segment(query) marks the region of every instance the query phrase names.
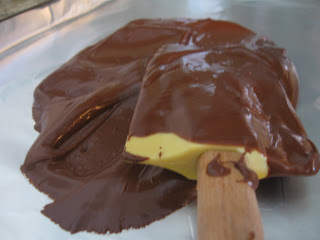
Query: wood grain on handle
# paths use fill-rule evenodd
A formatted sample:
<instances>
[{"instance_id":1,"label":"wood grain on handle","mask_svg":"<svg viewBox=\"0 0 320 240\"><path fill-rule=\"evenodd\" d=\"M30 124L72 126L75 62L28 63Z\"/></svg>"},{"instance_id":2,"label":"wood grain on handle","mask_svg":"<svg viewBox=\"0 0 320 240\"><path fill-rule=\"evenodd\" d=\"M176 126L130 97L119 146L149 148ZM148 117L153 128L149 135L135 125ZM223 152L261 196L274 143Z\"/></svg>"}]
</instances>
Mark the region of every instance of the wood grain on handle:
<instances>
[{"instance_id":1,"label":"wood grain on handle","mask_svg":"<svg viewBox=\"0 0 320 240\"><path fill-rule=\"evenodd\" d=\"M243 154L231 152L218 152L210 151L202 155L198 161L198 177L197 182L198 200L198 240L263 240L263 229L258 205L254 189L245 182L241 181L243 177L239 171L234 166L233 162L237 162ZM207 165L218 155L223 166L228 168L232 171L224 176L218 176L214 177L207 174Z\"/></svg>"}]
</instances>

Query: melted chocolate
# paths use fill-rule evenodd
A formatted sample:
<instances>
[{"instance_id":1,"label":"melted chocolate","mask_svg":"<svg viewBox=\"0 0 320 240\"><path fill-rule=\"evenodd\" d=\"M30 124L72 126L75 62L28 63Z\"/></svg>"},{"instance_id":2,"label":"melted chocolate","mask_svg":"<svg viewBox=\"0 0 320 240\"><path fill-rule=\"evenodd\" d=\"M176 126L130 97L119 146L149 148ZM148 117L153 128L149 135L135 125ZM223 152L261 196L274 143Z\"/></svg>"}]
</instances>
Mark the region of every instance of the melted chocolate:
<instances>
[{"instance_id":1,"label":"melted chocolate","mask_svg":"<svg viewBox=\"0 0 320 240\"><path fill-rule=\"evenodd\" d=\"M207 175L215 177L222 177L230 174L231 172L230 168L224 167L220 160L220 155L217 155L212 161L211 160L207 166L207 167L206 171Z\"/></svg>"},{"instance_id":2,"label":"melted chocolate","mask_svg":"<svg viewBox=\"0 0 320 240\"><path fill-rule=\"evenodd\" d=\"M208 20L193 29L188 38L183 44L178 43L163 45L149 62L147 66L138 101L132 120L128 136L137 136L141 137L159 133L174 133L187 140L194 142L208 144L244 146L247 151L257 150L267 156L269 169L269 176L300 175L304 174L311 175L317 173L319 169L319 157L316 147L308 138L304 129L294 109L297 99L298 79L293 65L284 54L284 50L278 48L271 41L235 24Z\"/></svg>"},{"instance_id":3,"label":"melted chocolate","mask_svg":"<svg viewBox=\"0 0 320 240\"><path fill-rule=\"evenodd\" d=\"M63 228L73 233L84 230L101 233L110 232L119 232L124 229L141 227L161 218L186 205L196 197L196 183L167 170L155 167L129 164L125 162L122 154L132 116L139 92L147 61L164 44L171 42L178 42L186 31L185 25L188 21L139 20L130 23L104 40L82 51L48 77L36 88L34 95L33 116L36 122L35 128L40 134L30 149L21 170L34 186L55 200L44 208L43 213Z\"/></svg>"},{"instance_id":4,"label":"melted chocolate","mask_svg":"<svg viewBox=\"0 0 320 240\"><path fill-rule=\"evenodd\" d=\"M248 239L249 240L254 240L255 238L255 233L254 232L250 232Z\"/></svg>"},{"instance_id":5,"label":"melted chocolate","mask_svg":"<svg viewBox=\"0 0 320 240\"><path fill-rule=\"evenodd\" d=\"M257 174L253 171L249 169L246 165L244 161L244 155L242 155L240 159L238 161L234 162L232 161L228 163L230 163L234 164L235 168L238 169L243 177L241 181L246 183L254 189L256 190L259 184L259 180ZM220 154L218 154L212 161L211 160L207 166L207 167L206 171L207 175L214 177L221 177L229 175L231 173L231 169L224 166L220 159Z\"/></svg>"},{"instance_id":6,"label":"melted chocolate","mask_svg":"<svg viewBox=\"0 0 320 240\"><path fill-rule=\"evenodd\" d=\"M254 129L262 124L257 120L262 118L269 120L270 126L266 120L257 136L269 131L273 134L274 139L253 140L254 131L246 137L249 146L256 146L257 142L262 146L268 145L267 152L272 175L301 174L314 174L319 167L315 148L306 137L305 133L292 108L296 104L298 93L298 83L291 63L273 43L263 38L259 38L251 31L233 23L208 20L138 20L130 23L107 38L82 51L49 76L36 88L34 95L33 116L36 123L35 128L40 134L30 149L21 170L35 187L52 198L53 202L44 208L43 213L66 230L73 232L85 230L101 233L110 232L118 232L123 229L141 227L161 218L186 205L196 197L196 184L174 173L155 167L127 164L122 153L143 77L148 66L146 78L153 74L153 65L157 74L162 72L160 66L155 63L159 60L172 66L171 60L166 55L167 44L176 43L176 50L168 52L168 56L173 56L172 61L182 59L184 55L192 57L191 50L199 55L199 65L194 65L196 60L191 61L193 69L202 68L201 61L234 64L235 69L242 56L248 57L248 65L242 63L238 72L243 74L243 78L255 80L257 74L261 76L260 70L268 77L275 76L279 81L264 91L260 85L251 85L247 93L238 91L242 86L235 84L229 86L221 81L216 83L215 91L219 92L221 86L231 95L230 99L225 99L228 106L234 102L240 101L242 95L247 94L243 101L247 107L242 115L241 123L253 123L249 125L243 124L245 133L249 132L247 128L252 125ZM272 98L280 92L286 96L274 106L270 106L270 112L281 109L286 113L270 116L265 114L265 109L261 110L261 99ZM178 79L185 77L186 83L195 75L187 68L176 68ZM273 123L282 123L284 114L288 114L287 120L291 124L284 124L288 129ZM216 73L219 78L226 73L232 80L232 70L223 73L211 72L211 76ZM184 121L181 127L190 127L189 132L194 133L196 128ZM227 42L230 47L229 55L222 54ZM249 73L253 63L259 68ZM149 129L139 133L145 135L153 132ZM244 45L256 50L245 50L240 43ZM296 151L289 152L292 146L296 146ZM182 112L186 113L185 119L189 119L187 112L182 108ZM159 48L163 49L151 60ZM236 57L235 61L228 62L232 56ZM228 138L222 138L222 142L228 142ZM202 84L193 86L201 89ZM185 49L192 43L192 49ZM188 70L187 75L181 70ZM159 94L166 89L159 90Z\"/></svg>"},{"instance_id":7,"label":"melted chocolate","mask_svg":"<svg viewBox=\"0 0 320 240\"><path fill-rule=\"evenodd\" d=\"M241 173L243 177L243 180L240 180L246 183L254 189L256 190L259 184L259 180L257 174L253 171L249 169L246 165L244 161L244 154L236 163L235 161L235 166Z\"/></svg>"}]
</instances>

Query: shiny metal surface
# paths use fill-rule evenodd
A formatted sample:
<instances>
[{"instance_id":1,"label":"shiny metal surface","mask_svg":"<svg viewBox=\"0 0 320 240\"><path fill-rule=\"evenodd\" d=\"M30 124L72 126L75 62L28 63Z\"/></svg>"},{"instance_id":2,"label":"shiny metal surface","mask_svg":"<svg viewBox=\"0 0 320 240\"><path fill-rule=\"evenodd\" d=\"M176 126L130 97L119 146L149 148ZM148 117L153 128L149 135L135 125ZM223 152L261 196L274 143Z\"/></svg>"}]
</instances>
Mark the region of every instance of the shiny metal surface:
<instances>
[{"instance_id":1,"label":"shiny metal surface","mask_svg":"<svg viewBox=\"0 0 320 240\"><path fill-rule=\"evenodd\" d=\"M0 109L1 113L0 124L0 174L2 178L0 185L1 192L5 193L0 199L0 239L196 239L196 202L162 220L154 223L141 230L129 230L120 234L103 236L87 233L72 235L64 231L40 214L41 207L51 200L32 187L22 175L18 169L37 134L33 129L33 121L31 115L32 97L33 90L40 81L79 51L105 37L129 21L138 18L169 18L178 17L223 19L237 22L259 33L266 35L279 45L287 49L287 53L296 65L300 80L300 95L297 111L307 132L318 148L320 148L320 1L271 1L176 0L114 0L102 6L85 16L63 24L36 36L5 52L0 55ZM283 240L320 239L320 174L313 177L293 177L269 179L261 181L257 193L264 226L266 240Z\"/></svg>"}]
</instances>

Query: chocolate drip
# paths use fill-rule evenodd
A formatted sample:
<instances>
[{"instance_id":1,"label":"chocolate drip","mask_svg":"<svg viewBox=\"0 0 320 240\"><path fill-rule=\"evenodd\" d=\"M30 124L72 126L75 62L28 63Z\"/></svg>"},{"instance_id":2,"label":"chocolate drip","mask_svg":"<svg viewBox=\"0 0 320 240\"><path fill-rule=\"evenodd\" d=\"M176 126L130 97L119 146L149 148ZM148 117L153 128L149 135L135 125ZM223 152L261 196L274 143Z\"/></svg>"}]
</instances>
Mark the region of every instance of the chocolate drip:
<instances>
[{"instance_id":1,"label":"chocolate drip","mask_svg":"<svg viewBox=\"0 0 320 240\"><path fill-rule=\"evenodd\" d=\"M219 154L207 165L207 169L206 171L207 175L215 177L220 177L225 176L231 173L231 170L228 168L223 166L223 165L220 160L220 154Z\"/></svg>"},{"instance_id":2,"label":"chocolate drip","mask_svg":"<svg viewBox=\"0 0 320 240\"><path fill-rule=\"evenodd\" d=\"M244 154L236 163L235 161L235 166L241 173L243 177L243 180L240 181L246 182L249 185L254 189L256 190L259 184L259 180L257 174L251 170L247 167L244 161Z\"/></svg>"},{"instance_id":3,"label":"chocolate drip","mask_svg":"<svg viewBox=\"0 0 320 240\"><path fill-rule=\"evenodd\" d=\"M254 240L255 238L255 233L254 232L250 232L248 239L249 240Z\"/></svg>"}]
</instances>

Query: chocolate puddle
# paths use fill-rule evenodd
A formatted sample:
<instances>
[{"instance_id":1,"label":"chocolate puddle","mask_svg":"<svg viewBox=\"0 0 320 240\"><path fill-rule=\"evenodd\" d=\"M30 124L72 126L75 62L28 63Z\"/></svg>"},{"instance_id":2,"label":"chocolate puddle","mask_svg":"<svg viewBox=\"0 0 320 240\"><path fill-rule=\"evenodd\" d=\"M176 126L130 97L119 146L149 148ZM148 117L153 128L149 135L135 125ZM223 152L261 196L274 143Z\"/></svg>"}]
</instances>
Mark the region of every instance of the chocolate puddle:
<instances>
[{"instance_id":1,"label":"chocolate puddle","mask_svg":"<svg viewBox=\"0 0 320 240\"><path fill-rule=\"evenodd\" d=\"M35 187L52 198L53 202L44 208L43 213L63 228L73 233L84 230L100 233L111 232L119 232L123 229L141 227L161 218L186 205L196 197L196 184L174 173L155 167L127 164L122 153L143 77L148 63L161 46L172 43L187 43L191 41L201 48L207 48L213 45L221 46L227 42L231 45L249 37L255 37L254 33L235 24L209 20L138 20L132 22L100 42L82 51L49 76L36 88L34 95L33 116L36 123L35 128L40 134L30 149L21 170ZM268 159L272 175L301 174L313 174L319 170L318 156L315 148L306 138L303 128L298 124L303 134L302 145L307 146L302 154L292 153L296 162L278 162L275 157ZM297 101L298 91L296 75L292 71L291 62L283 58L289 68L285 70L281 64L274 65L288 79L281 84L287 95L287 99L294 107ZM279 156L279 149L270 149L269 156ZM259 38L245 44L259 44ZM282 53L280 49L276 49L272 43L268 42L271 48ZM294 165L298 166L294 172L290 166ZM301 145L292 139L299 149ZM266 60L272 64L272 58Z\"/></svg>"}]
</instances>

